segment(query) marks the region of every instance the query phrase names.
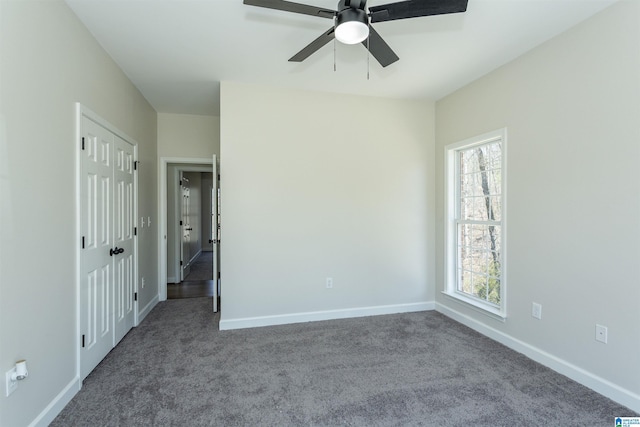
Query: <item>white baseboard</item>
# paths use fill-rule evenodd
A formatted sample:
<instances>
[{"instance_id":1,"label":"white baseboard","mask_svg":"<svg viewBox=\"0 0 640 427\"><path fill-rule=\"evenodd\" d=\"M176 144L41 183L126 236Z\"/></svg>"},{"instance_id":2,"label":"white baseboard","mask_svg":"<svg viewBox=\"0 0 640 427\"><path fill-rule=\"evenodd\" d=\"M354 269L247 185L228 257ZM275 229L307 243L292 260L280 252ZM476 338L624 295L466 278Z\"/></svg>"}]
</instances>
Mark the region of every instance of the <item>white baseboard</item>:
<instances>
[{"instance_id":1,"label":"white baseboard","mask_svg":"<svg viewBox=\"0 0 640 427\"><path fill-rule=\"evenodd\" d=\"M75 377L47 406L29 425L31 427L45 427L49 425L78 392L81 388L81 382L79 377ZM148 314L159 302L159 297L156 295L138 314L138 325Z\"/></svg>"},{"instance_id":2,"label":"white baseboard","mask_svg":"<svg viewBox=\"0 0 640 427\"><path fill-rule=\"evenodd\" d=\"M196 254L193 255L189 261L189 265L193 263L201 254L202 253L202 249L199 249Z\"/></svg>"},{"instance_id":3,"label":"white baseboard","mask_svg":"<svg viewBox=\"0 0 640 427\"><path fill-rule=\"evenodd\" d=\"M167 277L167 283L179 283L179 282L178 280L177 282L175 277Z\"/></svg>"},{"instance_id":4,"label":"white baseboard","mask_svg":"<svg viewBox=\"0 0 640 427\"><path fill-rule=\"evenodd\" d=\"M142 321L157 304L158 304L159 300L159 296L155 295L152 299L143 309L138 312L138 326Z\"/></svg>"},{"instance_id":5,"label":"white baseboard","mask_svg":"<svg viewBox=\"0 0 640 427\"><path fill-rule=\"evenodd\" d=\"M344 309L310 312L297 313L278 315L231 319L220 320L219 325L220 330L226 330L268 326L297 323L337 319L361 317L379 315L410 312L435 310L435 302L427 302L390 305Z\"/></svg>"},{"instance_id":6,"label":"white baseboard","mask_svg":"<svg viewBox=\"0 0 640 427\"><path fill-rule=\"evenodd\" d=\"M553 355L486 325L468 316L439 303L435 303L435 310L506 346L555 371L566 376L579 383L635 411L640 413L640 395L634 393Z\"/></svg>"},{"instance_id":7,"label":"white baseboard","mask_svg":"<svg viewBox=\"0 0 640 427\"><path fill-rule=\"evenodd\" d=\"M72 399L77 394L81 387L81 383L79 377L75 377L47 406L29 425L29 427L47 427Z\"/></svg>"}]
</instances>

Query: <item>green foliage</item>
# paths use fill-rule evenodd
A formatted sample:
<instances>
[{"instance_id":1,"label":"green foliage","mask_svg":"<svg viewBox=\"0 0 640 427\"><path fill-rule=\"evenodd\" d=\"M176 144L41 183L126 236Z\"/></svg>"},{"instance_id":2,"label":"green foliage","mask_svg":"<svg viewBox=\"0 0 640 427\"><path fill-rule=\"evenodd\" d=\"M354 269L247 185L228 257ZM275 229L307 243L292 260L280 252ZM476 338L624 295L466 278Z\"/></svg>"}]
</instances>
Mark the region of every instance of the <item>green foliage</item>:
<instances>
[{"instance_id":1,"label":"green foliage","mask_svg":"<svg viewBox=\"0 0 640 427\"><path fill-rule=\"evenodd\" d=\"M487 276L476 276L478 280L474 280L474 295L493 304L500 305L500 276L501 270L499 261L490 261L488 267Z\"/></svg>"}]
</instances>

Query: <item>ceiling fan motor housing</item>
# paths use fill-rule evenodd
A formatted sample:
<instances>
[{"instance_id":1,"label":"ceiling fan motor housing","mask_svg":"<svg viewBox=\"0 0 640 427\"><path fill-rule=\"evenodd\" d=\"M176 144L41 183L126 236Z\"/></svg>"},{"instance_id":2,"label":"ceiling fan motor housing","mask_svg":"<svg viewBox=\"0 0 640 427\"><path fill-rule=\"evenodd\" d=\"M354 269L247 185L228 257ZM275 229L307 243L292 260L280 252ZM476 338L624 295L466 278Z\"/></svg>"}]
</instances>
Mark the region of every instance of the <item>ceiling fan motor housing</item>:
<instances>
[{"instance_id":1,"label":"ceiling fan motor housing","mask_svg":"<svg viewBox=\"0 0 640 427\"><path fill-rule=\"evenodd\" d=\"M338 11L341 11L347 8L351 8L364 10L366 5L366 0L339 0L338 5Z\"/></svg>"},{"instance_id":2,"label":"ceiling fan motor housing","mask_svg":"<svg viewBox=\"0 0 640 427\"><path fill-rule=\"evenodd\" d=\"M350 44L356 44L361 42L367 38L369 33L369 22L368 17L364 9L366 2L365 0L340 0L338 7L338 11L336 15L335 30L335 37L343 43Z\"/></svg>"}]
</instances>

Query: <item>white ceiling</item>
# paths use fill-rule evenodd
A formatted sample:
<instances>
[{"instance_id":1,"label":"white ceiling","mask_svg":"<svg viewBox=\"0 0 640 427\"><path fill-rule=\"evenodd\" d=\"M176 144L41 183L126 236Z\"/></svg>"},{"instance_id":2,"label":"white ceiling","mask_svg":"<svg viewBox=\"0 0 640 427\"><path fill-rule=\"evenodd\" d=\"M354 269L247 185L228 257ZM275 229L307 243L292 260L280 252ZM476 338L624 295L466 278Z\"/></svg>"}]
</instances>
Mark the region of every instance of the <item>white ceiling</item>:
<instances>
[{"instance_id":1,"label":"white ceiling","mask_svg":"<svg viewBox=\"0 0 640 427\"><path fill-rule=\"evenodd\" d=\"M334 72L334 43L329 43L302 63L289 63L288 59L332 26L332 20L244 5L241 0L65 0L99 42L158 112L206 115L219 115L219 81L227 80L313 90L401 98L424 98L437 100L507 62L612 4L618 0L469 0L467 13L435 16L377 23L374 27L401 59L384 69L371 56L369 81L367 77L367 50L361 45L345 45L335 42L337 71ZM299 2L336 10L337 0L299 0ZM394 0L369 0L369 6L390 3Z\"/></svg>"}]
</instances>

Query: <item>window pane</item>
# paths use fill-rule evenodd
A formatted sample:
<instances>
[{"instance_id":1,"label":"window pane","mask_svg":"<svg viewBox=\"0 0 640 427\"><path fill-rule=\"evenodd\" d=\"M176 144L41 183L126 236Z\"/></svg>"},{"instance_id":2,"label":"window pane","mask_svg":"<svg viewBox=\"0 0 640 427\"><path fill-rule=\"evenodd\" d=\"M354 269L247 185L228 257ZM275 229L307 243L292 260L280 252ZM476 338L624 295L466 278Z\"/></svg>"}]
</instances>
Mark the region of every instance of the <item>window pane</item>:
<instances>
[{"instance_id":1,"label":"window pane","mask_svg":"<svg viewBox=\"0 0 640 427\"><path fill-rule=\"evenodd\" d=\"M458 223L457 232L457 290L494 305L500 305L501 267L501 226L497 224L503 220L502 197L502 146L499 141L459 151L457 158L459 162L457 170L459 171L458 180L459 195L457 200L459 216L456 221L469 221L473 224Z\"/></svg>"}]
</instances>

